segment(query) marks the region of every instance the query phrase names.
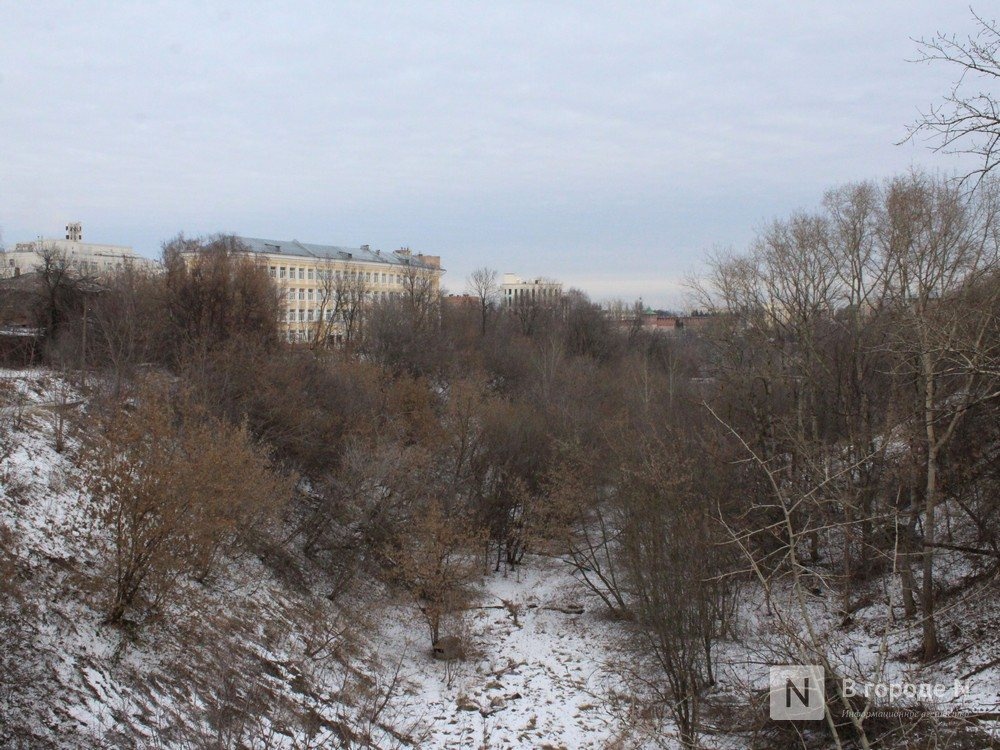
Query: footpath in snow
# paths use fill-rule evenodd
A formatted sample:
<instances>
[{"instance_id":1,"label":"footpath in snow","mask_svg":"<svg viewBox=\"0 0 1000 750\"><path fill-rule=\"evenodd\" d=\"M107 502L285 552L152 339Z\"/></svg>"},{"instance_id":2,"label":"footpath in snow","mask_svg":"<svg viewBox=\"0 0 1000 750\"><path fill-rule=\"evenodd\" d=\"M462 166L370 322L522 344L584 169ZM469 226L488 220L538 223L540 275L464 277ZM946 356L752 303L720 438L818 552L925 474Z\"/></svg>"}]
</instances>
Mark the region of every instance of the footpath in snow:
<instances>
[{"instance_id":1,"label":"footpath in snow","mask_svg":"<svg viewBox=\"0 0 1000 750\"><path fill-rule=\"evenodd\" d=\"M582 603L591 604L564 562L542 557L528 557L516 571L492 574L486 579L479 607L468 612L468 656L464 662L441 663L428 657L425 628L411 608L390 609L391 622L386 624L386 659L404 652L403 674L409 684L406 696L396 706L405 713L421 714L430 728L426 748L607 748L621 725L608 712L605 692L613 650L613 639L620 630L596 608L587 607L580 615L572 613Z\"/></svg>"}]
</instances>

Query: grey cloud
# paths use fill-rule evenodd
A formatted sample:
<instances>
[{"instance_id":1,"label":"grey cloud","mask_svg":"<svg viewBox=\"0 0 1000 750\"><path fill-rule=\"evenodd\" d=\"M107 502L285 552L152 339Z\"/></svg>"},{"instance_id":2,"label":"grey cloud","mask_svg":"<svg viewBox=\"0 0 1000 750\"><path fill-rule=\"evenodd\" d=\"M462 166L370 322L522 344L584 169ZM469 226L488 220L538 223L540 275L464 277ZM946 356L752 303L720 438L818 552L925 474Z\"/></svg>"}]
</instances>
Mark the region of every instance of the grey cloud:
<instances>
[{"instance_id":1,"label":"grey cloud","mask_svg":"<svg viewBox=\"0 0 1000 750\"><path fill-rule=\"evenodd\" d=\"M639 296L653 303L675 304L676 282L712 243L746 243L754 226L775 215L817 201L824 188L843 181L882 176L918 163L949 171L957 165L916 146L893 146L916 111L946 89L949 73L904 62L914 52L910 37L971 26L963 3L424 3L60 3L43 1L0 6L0 220L7 242L56 231L67 218L82 219L92 239L127 242L150 254L171 234L232 230L254 235L394 247L405 244L444 256L452 289L477 265L573 280L598 296Z\"/></svg>"}]
</instances>

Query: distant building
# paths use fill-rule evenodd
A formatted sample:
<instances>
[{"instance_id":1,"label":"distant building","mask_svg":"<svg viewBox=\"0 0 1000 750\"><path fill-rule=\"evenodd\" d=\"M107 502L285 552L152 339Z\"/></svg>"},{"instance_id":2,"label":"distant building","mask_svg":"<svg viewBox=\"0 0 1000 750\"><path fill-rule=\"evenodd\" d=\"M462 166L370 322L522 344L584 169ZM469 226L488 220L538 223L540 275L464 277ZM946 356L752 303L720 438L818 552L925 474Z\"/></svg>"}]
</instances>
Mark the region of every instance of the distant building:
<instances>
[{"instance_id":1,"label":"distant building","mask_svg":"<svg viewBox=\"0 0 1000 750\"><path fill-rule=\"evenodd\" d=\"M337 338L340 334L340 324L336 319L337 307L347 296L356 303L391 300L405 296L425 287L431 295L437 295L443 270L440 257L411 252L409 247L386 253L368 246L348 247L246 237L236 237L237 241L264 264L283 295L282 329L288 341L311 341L319 336Z\"/></svg>"},{"instance_id":2,"label":"distant building","mask_svg":"<svg viewBox=\"0 0 1000 750\"><path fill-rule=\"evenodd\" d=\"M714 316L696 311L689 315L677 314L666 311L655 311L647 308L643 313L641 322L643 329L663 333L674 333L684 331L700 331L707 327L712 321Z\"/></svg>"},{"instance_id":3,"label":"distant building","mask_svg":"<svg viewBox=\"0 0 1000 750\"><path fill-rule=\"evenodd\" d=\"M40 239L28 242L17 243L12 250L0 251L0 278L14 278L35 271L42 263L44 254L53 253L66 260L70 268L82 275L102 275L121 270L128 265L138 268L152 268L158 266L155 261L136 255L131 247L107 244L87 243L82 242L82 225L78 222L66 225L65 239Z\"/></svg>"},{"instance_id":4,"label":"distant building","mask_svg":"<svg viewBox=\"0 0 1000 750\"><path fill-rule=\"evenodd\" d=\"M701 331L708 327L714 320L718 320L718 316L696 310L689 314L681 314L665 310L655 310L648 307L644 309L638 307L626 308L616 307L605 310L605 315L619 328L631 330L644 330L656 333L670 334L675 333Z\"/></svg>"},{"instance_id":5,"label":"distant building","mask_svg":"<svg viewBox=\"0 0 1000 750\"><path fill-rule=\"evenodd\" d=\"M559 282L542 278L530 279L526 280L514 274L504 274L501 286L501 292L502 304L506 307L514 307L532 304L554 305L560 302L563 296L563 285Z\"/></svg>"},{"instance_id":6,"label":"distant building","mask_svg":"<svg viewBox=\"0 0 1000 750\"><path fill-rule=\"evenodd\" d=\"M461 294L456 294L452 293L443 298L444 303L453 308L478 308L482 303L481 297L465 293Z\"/></svg>"}]
</instances>

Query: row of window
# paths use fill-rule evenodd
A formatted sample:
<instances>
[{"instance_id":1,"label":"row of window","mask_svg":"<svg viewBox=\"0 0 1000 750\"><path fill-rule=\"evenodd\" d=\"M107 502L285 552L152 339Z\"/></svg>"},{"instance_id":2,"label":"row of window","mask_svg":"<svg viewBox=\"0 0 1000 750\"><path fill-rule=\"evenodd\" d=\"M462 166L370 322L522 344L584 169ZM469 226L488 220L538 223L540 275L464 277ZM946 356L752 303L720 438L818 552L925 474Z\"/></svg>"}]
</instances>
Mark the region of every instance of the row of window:
<instances>
[{"instance_id":1,"label":"row of window","mask_svg":"<svg viewBox=\"0 0 1000 750\"><path fill-rule=\"evenodd\" d=\"M311 309L300 309L296 310L287 310L287 320L289 323L300 322L311 322L320 320L320 315L321 311L315 311ZM330 308L324 311L324 319L328 322L332 320L333 312Z\"/></svg>"},{"instance_id":2,"label":"row of window","mask_svg":"<svg viewBox=\"0 0 1000 750\"><path fill-rule=\"evenodd\" d=\"M97 271L99 267L98 263L93 261L82 261L72 260L70 263L71 266L77 268L81 268L85 270Z\"/></svg>"},{"instance_id":3,"label":"row of window","mask_svg":"<svg viewBox=\"0 0 1000 750\"><path fill-rule=\"evenodd\" d=\"M531 288L509 288L505 290L507 297L537 297L535 296L547 297L556 296L561 294L561 289L557 287L533 287Z\"/></svg>"},{"instance_id":4,"label":"row of window","mask_svg":"<svg viewBox=\"0 0 1000 750\"><path fill-rule=\"evenodd\" d=\"M311 342L314 337L314 333L313 329L307 329L303 330L290 330L285 333L286 339L289 343L299 342ZM343 339L342 333L332 334L327 336L327 341L341 343Z\"/></svg>"},{"instance_id":5,"label":"row of window","mask_svg":"<svg viewBox=\"0 0 1000 750\"><path fill-rule=\"evenodd\" d=\"M552 304L558 301L561 297L561 288L557 287L534 287L530 288L509 288L505 290L504 303L507 307L520 306L531 304L535 301L545 304Z\"/></svg>"},{"instance_id":6,"label":"row of window","mask_svg":"<svg viewBox=\"0 0 1000 750\"><path fill-rule=\"evenodd\" d=\"M311 289L300 288L287 290L285 297L286 304L292 304L294 301L321 302L324 298L320 291ZM364 296L369 299L387 301L385 300L400 298L401 292L371 291ZM332 303L332 300L328 296L327 301Z\"/></svg>"},{"instance_id":7,"label":"row of window","mask_svg":"<svg viewBox=\"0 0 1000 750\"><path fill-rule=\"evenodd\" d=\"M313 281L335 279L340 281L341 278L355 280L362 276L364 281L372 283L379 283L379 276L382 284L393 283L402 285L404 277L399 274L391 274L374 272L346 271L337 270L270 266L269 273L272 278L280 279Z\"/></svg>"}]
</instances>

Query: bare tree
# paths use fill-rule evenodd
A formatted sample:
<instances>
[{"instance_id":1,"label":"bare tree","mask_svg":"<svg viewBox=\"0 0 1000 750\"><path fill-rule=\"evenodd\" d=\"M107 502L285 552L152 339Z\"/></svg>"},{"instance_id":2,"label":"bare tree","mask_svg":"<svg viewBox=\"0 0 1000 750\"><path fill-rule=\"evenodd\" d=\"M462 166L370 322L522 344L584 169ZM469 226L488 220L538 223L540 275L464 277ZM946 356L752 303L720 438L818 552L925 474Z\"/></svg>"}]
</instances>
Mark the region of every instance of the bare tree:
<instances>
[{"instance_id":1,"label":"bare tree","mask_svg":"<svg viewBox=\"0 0 1000 750\"><path fill-rule=\"evenodd\" d=\"M85 482L100 506L112 540L109 579L108 623L119 623L144 592L154 607L170 593L178 576L187 573L201 580L207 576L224 548L234 543L234 537L269 520L290 497L293 481L274 474L267 452L253 442L246 427L235 428L206 414L204 410L182 395L175 410L169 403L170 392L147 383L139 392L136 407L115 409L90 439L85 456Z\"/></svg>"},{"instance_id":2,"label":"bare tree","mask_svg":"<svg viewBox=\"0 0 1000 750\"><path fill-rule=\"evenodd\" d=\"M339 323L337 306L339 302L337 272L331 259L319 263L316 270L318 285L316 292L318 307L316 311L316 315L313 339L316 346L326 346L335 336L335 331Z\"/></svg>"},{"instance_id":3,"label":"bare tree","mask_svg":"<svg viewBox=\"0 0 1000 750\"><path fill-rule=\"evenodd\" d=\"M481 329L481 335L486 336L488 324L494 313L500 290L497 270L486 267L482 267L473 271L467 283L472 293L479 301Z\"/></svg>"},{"instance_id":4,"label":"bare tree","mask_svg":"<svg viewBox=\"0 0 1000 750\"><path fill-rule=\"evenodd\" d=\"M556 542L579 578L602 602L613 616L625 618L631 616L622 568L621 541L622 515L620 506L608 501L609 477L604 476L608 462L591 455L580 455L581 448L573 446L562 450L567 454L553 472L551 479L552 488L546 509L546 531Z\"/></svg>"},{"instance_id":5,"label":"bare tree","mask_svg":"<svg viewBox=\"0 0 1000 750\"><path fill-rule=\"evenodd\" d=\"M164 316L159 314L162 310L162 287L160 279L142 270L127 265L121 271L106 279L102 293L96 296L90 308L91 347L92 357L96 364L109 367L112 377L112 391L116 397L133 375L137 365L152 358L157 337L163 334Z\"/></svg>"},{"instance_id":6,"label":"bare tree","mask_svg":"<svg viewBox=\"0 0 1000 750\"><path fill-rule=\"evenodd\" d=\"M167 323L164 344L166 358L176 361L184 352L206 352L237 338L267 346L274 346L279 339L279 320L281 313L281 299L265 265L248 253L244 245L234 236L222 235L201 239L189 239L181 235L164 245L164 298Z\"/></svg>"},{"instance_id":7,"label":"bare tree","mask_svg":"<svg viewBox=\"0 0 1000 750\"><path fill-rule=\"evenodd\" d=\"M995 379L988 377L983 364L991 358L992 347L988 345L995 305L968 294L979 287L978 281L992 277L1000 266L997 225L1000 214L996 185L991 183L971 197L963 196L956 187L922 175L913 175L894 181L888 189L882 243L891 262L893 305L897 334L892 344L905 377L915 384L912 408L915 444L919 446L924 501L922 566L923 576L921 597L925 660L933 659L941 649L937 635L933 581L937 526L937 511L941 496L941 457L973 405L1000 396ZM990 286L993 297L998 293L996 285Z\"/></svg>"},{"instance_id":8,"label":"bare tree","mask_svg":"<svg viewBox=\"0 0 1000 750\"><path fill-rule=\"evenodd\" d=\"M439 298L439 292L435 284L433 275L425 268L408 262L401 275L404 290L402 298L412 326L417 329L436 326L438 320Z\"/></svg>"},{"instance_id":9,"label":"bare tree","mask_svg":"<svg viewBox=\"0 0 1000 750\"><path fill-rule=\"evenodd\" d=\"M474 554L482 534L455 508L449 510L438 498L431 498L415 515L404 534L397 539L395 547L389 551L389 557L395 561L394 576L411 594L428 627L432 648L437 646L450 619L462 609L469 597L469 587L482 571Z\"/></svg>"},{"instance_id":10,"label":"bare tree","mask_svg":"<svg viewBox=\"0 0 1000 750\"><path fill-rule=\"evenodd\" d=\"M52 246L44 246L39 249L40 262L35 270L41 282L40 293L37 309L37 321L47 340L53 340L65 330L69 321L81 314L87 293L95 288L98 280L85 267L73 265L65 253Z\"/></svg>"},{"instance_id":11,"label":"bare tree","mask_svg":"<svg viewBox=\"0 0 1000 750\"><path fill-rule=\"evenodd\" d=\"M594 467L565 493L578 496L579 505L587 504L587 518L578 523L571 544L578 571L614 612L635 618L632 642L635 673L624 671L634 678L635 692L651 700L647 710L658 722L672 717L684 747L697 747L706 689L715 683L713 657L716 640L731 627L734 585L734 556L713 516L714 496L728 494L732 487L715 487L709 473L698 467L704 460L695 460L696 426L688 424L685 432L666 430L658 419L637 430L639 422L609 441L609 447L601 452L606 469ZM597 498L586 500L578 490L586 484Z\"/></svg>"},{"instance_id":12,"label":"bare tree","mask_svg":"<svg viewBox=\"0 0 1000 750\"><path fill-rule=\"evenodd\" d=\"M943 62L957 72L957 79L941 104L930 106L908 130L907 141L926 133L935 151L972 155L978 158L980 166L965 175L963 182L973 177L976 182L1000 164L1000 99L995 88L1000 82L1000 29L995 21L972 12L978 31L964 39L951 35L939 33L928 39L918 40L919 54L915 62Z\"/></svg>"},{"instance_id":13,"label":"bare tree","mask_svg":"<svg viewBox=\"0 0 1000 750\"><path fill-rule=\"evenodd\" d=\"M334 315L338 320L342 331L344 347L350 349L361 332L361 328L366 305L370 297L370 293L362 272L353 269L341 271L339 276L335 276L333 284L334 306Z\"/></svg>"}]
</instances>

